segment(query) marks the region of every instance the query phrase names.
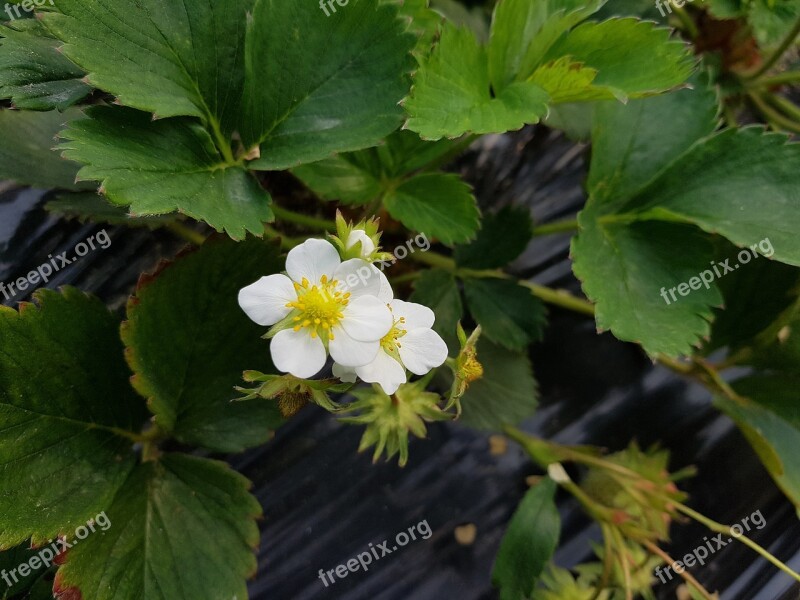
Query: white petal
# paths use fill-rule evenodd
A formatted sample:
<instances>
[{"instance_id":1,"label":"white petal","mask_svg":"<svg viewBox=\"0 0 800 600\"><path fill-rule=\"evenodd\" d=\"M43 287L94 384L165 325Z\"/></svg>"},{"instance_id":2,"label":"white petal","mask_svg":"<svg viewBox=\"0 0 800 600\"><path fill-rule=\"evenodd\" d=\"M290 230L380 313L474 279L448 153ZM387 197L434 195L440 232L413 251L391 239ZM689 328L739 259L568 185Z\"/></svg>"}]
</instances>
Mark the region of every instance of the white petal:
<instances>
[{"instance_id":1,"label":"white petal","mask_svg":"<svg viewBox=\"0 0 800 600\"><path fill-rule=\"evenodd\" d=\"M388 279L382 271L378 270L378 275L380 279L381 283L380 291L377 296L380 300L388 304L392 301L393 297L393 290L390 283Z\"/></svg>"},{"instance_id":2,"label":"white petal","mask_svg":"<svg viewBox=\"0 0 800 600\"><path fill-rule=\"evenodd\" d=\"M355 340L351 337L340 327L333 328L334 338L329 341L329 347L330 353L335 362L342 366L351 368L363 366L373 361L380 348L380 341L364 342Z\"/></svg>"},{"instance_id":3,"label":"white petal","mask_svg":"<svg viewBox=\"0 0 800 600\"><path fill-rule=\"evenodd\" d=\"M406 319L403 327L408 331L420 328L429 329L433 326L435 319L435 313L429 308L419 304L398 300L394 300L390 303L395 319L402 317Z\"/></svg>"},{"instance_id":4,"label":"white petal","mask_svg":"<svg viewBox=\"0 0 800 600\"><path fill-rule=\"evenodd\" d=\"M383 389L385 393L390 395L395 393L399 387L407 381L406 371L400 363L384 351L380 349L374 361L367 365L356 369L357 375L364 381L370 383L378 383Z\"/></svg>"},{"instance_id":5,"label":"white petal","mask_svg":"<svg viewBox=\"0 0 800 600\"><path fill-rule=\"evenodd\" d=\"M357 379L357 374L354 368L349 367L345 367L334 362L332 369L333 375L337 378L346 383L356 383Z\"/></svg>"},{"instance_id":6,"label":"white petal","mask_svg":"<svg viewBox=\"0 0 800 600\"><path fill-rule=\"evenodd\" d=\"M372 239L366 234L364 230L357 229L352 231L349 235L345 245L346 249L352 248L356 243L361 242L361 257L365 259L371 255L376 249L375 245Z\"/></svg>"},{"instance_id":7,"label":"white petal","mask_svg":"<svg viewBox=\"0 0 800 600\"><path fill-rule=\"evenodd\" d=\"M437 333L430 329L416 329L409 332L399 340L400 346L399 353L404 365L408 370L417 375L424 375L434 368L442 365L446 360L448 353L447 345Z\"/></svg>"},{"instance_id":8,"label":"white petal","mask_svg":"<svg viewBox=\"0 0 800 600\"><path fill-rule=\"evenodd\" d=\"M287 254L286 269L289 277L296 282L301 283L303 278L307 279L313 284L318 284L324 274L330 280L341 262L338 252L332 244L326 241L317 239L310 239L293 249Z\"/></svg>"},{"instance_id":9,"label":"white petal","mask_svg":"<svg viewBox=\"0 0 800 600\"><path fill-rule=\"evenodd\" d=\"M364 296L351 300L347 307L342 311L343 316L340 325L351 338L360 341L378 341L386 335L393 326L394 320L388 305L377 298L372 296Z\"/></svg>"},{"instance_id":10,"label":"white petal","mask_svg":"<svg viewBox=\"0 0 800 600\"><path fill-rule=\"evenodd\" d=\"M336 270L333 277L339 282L338 290L346 293L350 293L352 297L367 296L378 296L381 290L382 281L381 278L381 272L373 265L361 259L351 259L341 264Z\"/></svg>"},{"instance_id":11,"label":"white petal","mask_svg":"<svg viewBox=\"0 0 800 600\"><path fill-rule=\"evenodd\" d=\"M312 338L307 328L296 332L292 328L278 332L271 341L270 347L274 365L282 372L287 372L299 378L304 379L312 377L322 370L326 362L327 356L323 343L319 338Z\"/></svg>"},{"instance_id":12,"label":"white petal","mask_svg":"<svg viewBox=\"0 0 800 600\"><path fill-rule=\"evenodd\" d=\"M266 326L273 325L287 316L292 309L285 305L297 299L297 295L294 289L292 281L284 275L278 274L265 277L239 291L238 297L239 305L250 318L260 325Z\"/></svg>"}]
</instances>

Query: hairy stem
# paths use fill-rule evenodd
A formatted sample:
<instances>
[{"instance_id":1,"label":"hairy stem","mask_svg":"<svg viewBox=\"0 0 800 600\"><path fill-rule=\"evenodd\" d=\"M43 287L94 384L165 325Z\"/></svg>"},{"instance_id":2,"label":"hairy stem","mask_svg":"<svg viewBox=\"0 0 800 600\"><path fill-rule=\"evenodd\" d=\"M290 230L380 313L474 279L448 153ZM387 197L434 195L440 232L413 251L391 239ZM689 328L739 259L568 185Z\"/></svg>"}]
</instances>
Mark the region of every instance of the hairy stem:
<instances>
[{"instance_id":1,"label":"hairy stem","mask_svg":"<svg viewBox=\"0 0 800 600\"><path fill-rule=\"evenodd\" d=\"M798 19L790 32L780 45L764 62L755 72L745 77L749 80L757 79L769 71L792 46L800 33L800 19Z\"/></svg>"},{"instance_id":2,"label":"hairy stem","mask_svg":"<svg viewBox=\"0 0 800 600\"><path fill-rule=\"evenodd\" d=\"M705 600L714 600L714 596L693 576L685 569L682 569L679 574L686 582L697 590ZM675 563L672 557L655 544L647 540L642 543L651 553L660 557L666 564L670 565Z\"/></svg>"}]
</instances>

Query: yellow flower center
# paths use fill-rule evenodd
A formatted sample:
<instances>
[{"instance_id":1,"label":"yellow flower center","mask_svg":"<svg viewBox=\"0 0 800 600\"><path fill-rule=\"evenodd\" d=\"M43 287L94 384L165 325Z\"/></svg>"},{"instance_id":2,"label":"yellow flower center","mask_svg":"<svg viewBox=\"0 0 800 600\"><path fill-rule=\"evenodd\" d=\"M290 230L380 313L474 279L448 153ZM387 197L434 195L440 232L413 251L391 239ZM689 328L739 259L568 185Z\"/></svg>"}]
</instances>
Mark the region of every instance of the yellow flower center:
<instances>
[{"instance_id":1,"label":"yellow flower center","mask_svg":"<svg viewBox=\"0 0 800 600\"><path fill-rule=\"evenodd\" d=\"M383 350L390 354L391 354L398 348L402 347L399 339L406 335L407 331L402 327L406 322L405 318L402 317L396 320L395 320L391 330L381 339L380 344Z\"/></svg>"},{"instance_id":2,"label":"yellow flower center","mask_svg":"<svg viewBox=\"0 0 800 600\"><path fill-rule=\"evenodd\" d=\"M312 338L319 336L329 340L335 339L331 329L338 325L343 318L343 310L348 305L351 294L337 291L338 281L330 280L323 275L318 285L313 285L304 277L301 283L294 284L298 297L296 301L288 303L287 307L294 309L296 313L293 319L295 323L294 330L299 331L304 328L308 329Z\"/></svg>"}]
</instances>

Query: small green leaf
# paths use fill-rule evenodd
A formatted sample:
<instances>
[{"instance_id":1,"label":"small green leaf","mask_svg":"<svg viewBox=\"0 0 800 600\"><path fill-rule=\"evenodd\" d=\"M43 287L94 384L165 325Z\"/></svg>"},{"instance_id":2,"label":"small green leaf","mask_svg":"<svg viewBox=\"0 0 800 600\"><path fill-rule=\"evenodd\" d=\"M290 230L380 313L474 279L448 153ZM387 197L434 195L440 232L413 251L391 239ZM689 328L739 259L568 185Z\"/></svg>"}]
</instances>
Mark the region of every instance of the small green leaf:
<instances>
[{"instance_id":1,"label":"small green leaf","mask_svg":"<svg viewBox=\"0 0 800 600\"><path fill-rule=\"evenodd\" d=\"M19 312L0 306L0 421L3 425L0 435L0 547L14 546L32 537L35 544L45 543L60 534L69 533L106 508L134 465L131 436L140 431L146 419L145 406L128 385L129 371L124 362L117 321L101 302L71 288L65 288L62 294L42 289L35 295L39 306L23 304Z\"/></svg>"},{"instance_id":2,"label":"small green leaf","mask_svg":"<svg viewBox=\"0 0 800 600\"><path fill-rule=\"evenodd\" d=\"M530 597L533 593L542 571L551 558L558 544L561 526L559 513L555 502L556 484L551 478L546 478L527 492L512 518L502 542L497 556L492 575L493 583L500 588L500 600L523 600Z\"/></svg>"},{"instance_id":3,"label":"small green leaf","mask_svg":"<svg viewBox=\"0 0 800 600\"><path fill-rule=\"evenodd\" d=\"M45 15L46 26L64 42L63 53L88 72L88 81L98 88L115 95L122 104L153 113L159 117L192 116L203 119L212 126L232 132L239 117L244 71L244 36L247 12L252 9L254 1L167 3L158 0L55 0L56 12Z\"/></svg>"},{"instance_id":4,"label":"small green leaf","mask_svg":"<svg viewBox=\"0 0 800 600\"><path fill-rule=\"evenodd\" d=\"M466 133L482 134L503 132L520 129L523 125L536 123L546 114L548 95L539 85L527 82L516 82L493 94L489 74L487 50L479 44L472 32L447 23L443 28L441 38L432 55L420 68L416 75L411 95L404 103L410 117L406 126L426 139L456 138Z\"/></svg>"},{"instance_id":5,"label":"small green leaf","mask_svg":"<svg viewBox=\"0 0 800 600\"><path fill-rule=\"evenodd\" d=\"M48 202L45 207L49 212L63 218L75 218L82 222L104 223L132 227L146 227L152 229L156 229L176 220L176 216L131 217L125 208L111 204L101 195L95 192L60 194L55 199Z\"/></svg>"},{"instance_id":6,"label":"small green leaf","mask_svg":"<svg viewBox=\"0 0 800 600\"><path fill-rule=\"evenodd\" d=\"M468 426L484 430L502 431L506 425L517 425L523 420L533 415L538 404L538 386L533 374L531 362L527 355L507 350L482 337L478 343L477 359L483 365L484 373L483 378L470 384L461 402L463 410L461 421Z\"/></svg>"},{"instance_id":7,"label":"small green leaf","mask_svg":"<svg viewBox=\"0 0 800 600\"><path fill-rule=\"evenodd\" d=\"M458 175L441 173L426 173L414 177L401 184L384 198L384 205L390 214L409 228L437 239L447 245L465 242L474 238L480 224L480 214L470 186L463 181Z\"/></svg>"},{"instance_id":8,"label":"small green leaf","mask_svg":"<svg viewBox=\"0 0 800 600\"><path fill-rule=\"evenodd\" d=\"M619 98L633 98L651 95L675 88L686 82L694 68L694 60L686 43L670 39L671 30L657 27L654 23L631 18L619 18L597 23L584 23L562 38L549 49L544 61L558 60L568 55L574 61L598 72L593 84L615 90Z\"/></svg>"},{"instance_id":9,"label":"small green leaf","mask_svg":"<svg viewBox=\"0 0 800 600\"><path fill-rule=\"evenodd\" d=\"M76 587L81 597L99 600L195 600L201 598L228 599L248 597L246 580L255 574L257 566L254 550L258 546L259 534L255 520L262 512L257 500L249 493L250 483L223 463L179 454L167 454L159 460L139 465L106 510L112 525L107 531L95 533L69 551L66 562L57 574L56 589L63 593ZM102 568L98 568L98 557L102 557Z\"/></svg>"},{"instance_id":10,"label":"small green leaf","mask_svg":"<svg viewBox=\"0 0 800 600\"><path fill-rule=\"evenodd\" d=\"M719 306L723 299L715 283L707 287L700 282L698 289L690 288L689 282L698 284L700 273L708 268L714 254L712 245L703 233L690 226L655 221L637 222L604 221L596 206L589 206L579 217L581 231L573 241L574 272L583 284L583 289L589 299L596 303L596 317L599 330L611 330L618 339L641 344L648 353L674 356L692 353L692 346L709 334L713 306Z\"/></svg>"},{"instance_id":11,"label":"small green leaf","mask_svg":"<svg viewBox=\"0 0 800 600\"><path fill-rule=\"evenodd\" d=\"M800 406L797 392L800 386L796 371L793 375L781 376L756 376L737 382L734 387L739 394L746 397L743 402L736 402L726 397L717 397L714 402L716 406L734 420L759 456L777 484L794 504L800 509L800 456L796 450L800 445Z\"/></svg>"},{"instance_id":12,"label":"small green leaf","mask_svg":"<svg viewBox=\"0 0 800 600\"><path fill-rule=\"evenodd\" d=\"M510 350L522 351L532 343L541 339L546 319L546 310L543 303L528 290L509 279L465 279L464 290L469 310L478 324L482 327L484 335L490 340Z\"/></svg>"},{"instance_id":13,"label":"small green leaf","mask_svg":"<svg viewBox=\"0 0 800 600\"><path fill-rule=\"evenodd\" d=\"M37 19L22 19L0 29L0 98L10 99L15 108L31 110L64 110L80 101L90 93L91 87L83 82L84 72L57 50L61 43L52 37Z\"/></svg>"},{"instance_id":14,"label":"small green leaf","mask_svg":"<svg viewBox=\"0 0 800 600\"><path fill-rule=\"evenodd\" d=\"M533 232L533 225L529 210L508 205L496 213L491 213L484 216L482 227L479 231L475 240L467 245L462 245L455 248L454 257L460 267L482 270L500 268L504 267L519 256L525 249L529 243Z\"/></svg>"},{"instance_id":15,"label":"small green leaf","mask_svg":"<svg viewBox=\"0 0 800 600\"><path fill-rule=\"evenodd\" d=\"M153 277L143 279L128 306L128 320L121 329L129 363L135 374L133 386L146 398L159 426L183 442L223 452L235 452L266 442L271 429L279 422L274 402L231 402L245 370L269 371L268 349L260 336L263 332L240 309L236 299L240 289L264 276L279 272L282 266L277 245L252 239L241 243L212 239L196 251L163 268Z\"/></svg>"},{"instance_id":16,"label":"small green leaf","mask_svg":"<svg viewBox=\"0 0 800 600\"><path fill-rule=\"evenodd\" d=\"M398 103L408 91L408 76L414 61L410 54L415 42L414 36L405 32L395 5L367 0L353 0L326 17L317 2L287 2L283 0L258 0L248 28L247 49L246 115L242 135L247 148L260 144L260 158L249 164L252 169L277 170L323 159L337 152L352 151L375 145L402 124L403 114Z\"/></svg>"},{"instance_id":17,"label":"small green leaf","mask_svg":"<svg viewBox=\"0 0 800 600\"><path fill-rule=\"evenodd\" d=\"M148 114L120 107L93 107L87 111L90 118L74 122L62 135L67 141L60 145L66 157L86 164L79 173L80 178L102 181L105 194L113 204L130 206L132 216L154 216L177 211L196 219L203 220L219 231L225 230L233 239L242 239L248 231L258 235L263 235L263 222L271 220L270 197L253 175L240 166L226 164L206 130L189 118L152 121Z\"/></svg>"},{"instance_id":18,"label":"small green leaf","mask_svg":"<svg viewBox=\"0 0 800 600\"><path fill-rule=\"evenodd\" d=\"M59 188L72 190L85 189L87 185L80 185L75 182L80 165L62 158L53 150L57 144L56 136L65 124L83 116L78 109L71 109L61 113L56 111L39 112L0 110L0 178L15 181L19 183L44 188Z\"/></svg>"},{"instance_id":19,"label":"small green leaf","mask_svg":"<svg viewBox=\"0 0 800 600\"><path fill-rule=\"evenodd\" d=\"M456 353L459 346L456 337L456 328L463 315L464 310L459 289L454 276L443 270L434 269L429 271L425 271L416 281L414 291L410 298L410 301L425 305L434 311L436 318L433 329L442 336L447 343L451 353Z\"/></svg>"},{"instance_id":20,"label":"small green leaf","mask_svg":"<svg viewBox=\"0 0 800 600\"><path fill-rule=\"evenodd\" d=\"M399 7L399 11L400 15L411 19L411 24L410 28L411 32L418 36L417 44L414 50L414 54L423 57L429 52L438 33L443 17L437 12L431 8L429 0L404 0Z\"/></svg>"}]
</instances>

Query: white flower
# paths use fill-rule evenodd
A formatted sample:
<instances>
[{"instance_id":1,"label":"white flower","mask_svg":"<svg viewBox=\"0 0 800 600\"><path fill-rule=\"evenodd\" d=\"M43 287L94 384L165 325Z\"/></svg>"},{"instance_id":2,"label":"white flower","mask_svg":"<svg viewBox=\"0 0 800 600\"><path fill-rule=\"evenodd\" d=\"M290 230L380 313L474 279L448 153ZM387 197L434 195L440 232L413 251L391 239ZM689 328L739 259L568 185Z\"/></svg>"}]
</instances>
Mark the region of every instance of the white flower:
<instances>
[{"instance_id":1,"label":"white flower","mask_svg":"<svg viewBox=\"0 0 800 600\"><path fill-rule=\"evenodd\" d=\"M416 375L426 375L431 369L441 366L446 360L448 353L447 346L440 336L430 328L434 325L435 315L429 308L418 304L397 300L390 300L389 304L394 320L391 330L381 339L379 352L373 361L366 365L352 368L336 363L333 367L334 375L345 381L354 382L356 376L369 383L378 383L386 394L394 394L401 385L407 382L406 368Z\"/></svg>"},{"instance_id":2,"label":"white flower","mask_svg":"<svg viewBox=\"0 0 800 600\"><path fill-rule=\"evenodd\" d=\"M359 242L361 242L361 258L367 260L376 251L376 247L375 243L369 235L362 229L355 229L350 232L345 244L345 248L348 250L355 246Z\"/></svg>"},{"instance_id":3,"label":"white flower","mask_svg":"<svg viewBox=\"0 0 800 600\"><path fill-rule=\"evenodd\" d=\"M267 276L239 291L239 304L248 316L258 324L266 326L275 325L270 332L272 360L278 369L303 379L316 375L325 365L328 351L337 363L352 368L370 364L378 354L381 341L392 329L393 317L385 302L377 298L387 284L385 276L372 265L360 259L353 259L342 263L335 247L324 240L310 239L289 252L286 263L287 275L279 274Z\"/></svg>"}]
</instances>

